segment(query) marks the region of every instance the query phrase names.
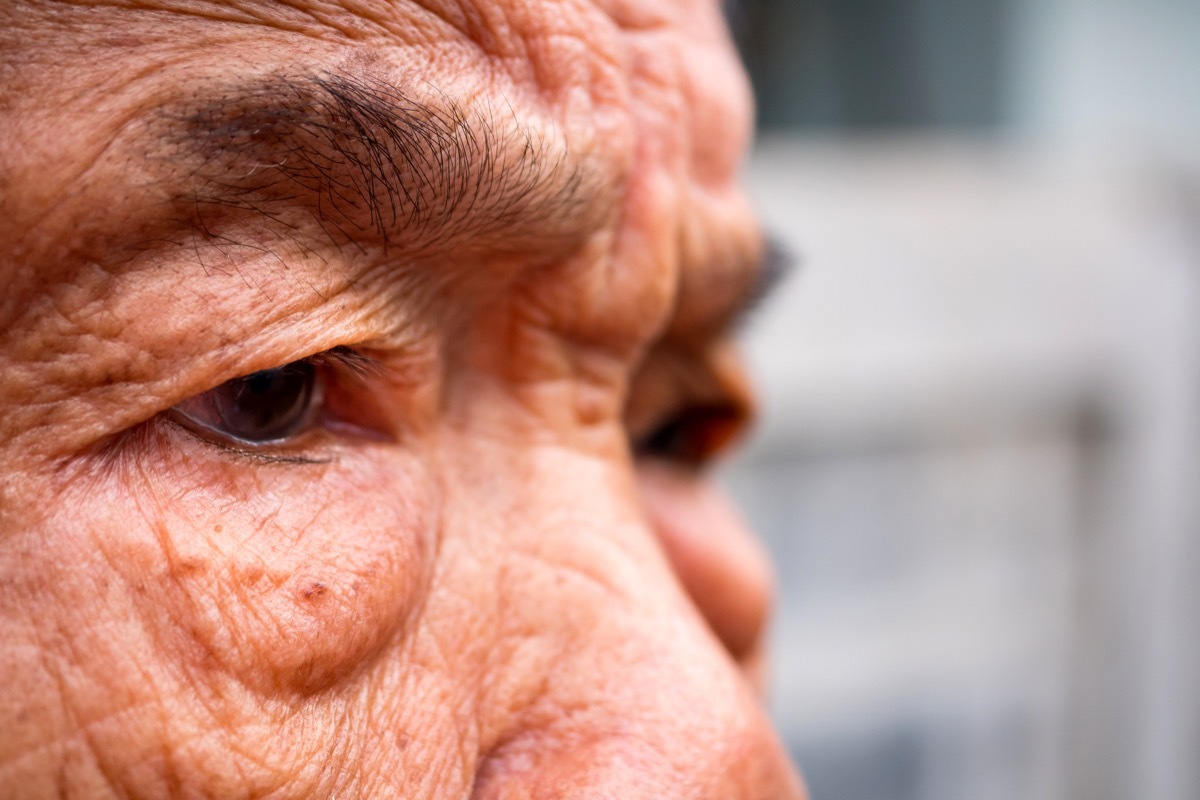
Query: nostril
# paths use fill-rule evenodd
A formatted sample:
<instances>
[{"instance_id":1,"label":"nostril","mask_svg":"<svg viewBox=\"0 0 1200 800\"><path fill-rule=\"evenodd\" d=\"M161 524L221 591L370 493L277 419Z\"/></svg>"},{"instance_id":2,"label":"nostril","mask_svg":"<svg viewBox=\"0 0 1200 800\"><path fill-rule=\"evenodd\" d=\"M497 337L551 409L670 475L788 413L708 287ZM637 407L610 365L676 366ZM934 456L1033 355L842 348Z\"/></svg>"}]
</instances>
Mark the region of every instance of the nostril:
<instances>
[{"instance_id":1,"label":"nostril","mask_svg":"<svg viewBox=\"0 0 1200 800\"><path fill-rule=\"evenodd\" d=\"M735 660L747 667L759 651L772 603L773 580L766 556L731 504L712 483L691 472L667 465L646 463L639 466L639 477L646 513L682 585L713 631Z\"/></svg>"}]
</instances>

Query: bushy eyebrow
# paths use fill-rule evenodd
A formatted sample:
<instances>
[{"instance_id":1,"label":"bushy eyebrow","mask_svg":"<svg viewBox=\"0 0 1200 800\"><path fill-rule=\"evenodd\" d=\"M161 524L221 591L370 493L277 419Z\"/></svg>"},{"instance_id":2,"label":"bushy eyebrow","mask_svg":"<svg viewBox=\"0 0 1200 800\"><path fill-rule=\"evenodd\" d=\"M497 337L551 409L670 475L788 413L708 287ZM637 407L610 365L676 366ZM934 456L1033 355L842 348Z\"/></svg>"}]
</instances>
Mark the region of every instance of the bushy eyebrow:
<instances>
[{"instance_id":1,"label":"bushy eyebrow","mask_svg":"<svg viewBox=\"0 0 1200 800\"><path fill-rule=\"evenodd\" d=\"M270 215L283 204L306 206L317 223L340 244L361 242L365 238L412 247L440 247L467 236L499 248L519 236L566 237L599 223L606 185L567 146L557 131L521 120L509 105L493 99L472 108L431 88L420 99L381 78L330 74L271 77L209 93L187 110L170 116L173 147L192 168L186 202L202 207L241 208Z\"/></svg>"}]
</instances>

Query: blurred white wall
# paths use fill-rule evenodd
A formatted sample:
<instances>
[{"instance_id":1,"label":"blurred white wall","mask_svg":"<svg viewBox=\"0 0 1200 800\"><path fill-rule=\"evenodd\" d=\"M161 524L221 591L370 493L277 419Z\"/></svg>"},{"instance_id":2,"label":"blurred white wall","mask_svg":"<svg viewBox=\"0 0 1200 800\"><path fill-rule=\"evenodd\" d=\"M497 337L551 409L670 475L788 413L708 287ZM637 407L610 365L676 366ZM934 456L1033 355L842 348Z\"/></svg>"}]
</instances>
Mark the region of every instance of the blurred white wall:
<instances>
[{"instance_id":1,"label":"blurred white wall","mask_svg":"<svg viewBox=\"0 0 1200 800\"><path fill-rule=\"evenodd\" d=\"M1015 0L1006 82L1009 87L1007 117L1013 130L1027 135L1088 144L1104 143L1140 149L1168 149L1180 158L1200 159L1200 45L1200 3L1195 0Z\"/></svg>"},{"instance_id":2,"label":"blurred white wall","mask_svg":"<svg viewBox=\"0 0 1200 800\"><path fill-rule=\"evenodd\" d=\"M781 579L781 606L775 629L775 711L818 800L1197 800L1200 796L1200 207L1200 3L1196 0L742 0L738 15L766 129L747 176L766 220L802 258L803 269L749 334L747 345L766 392L764 428L727 480L773 549Z\"/></svg>"},{"instance_id":3,"label":"blurred white wall","mask_svg":"<svg viewBox=\"0 0 1200 800\"><path fill-rule=\"evenodd\" d=\"M819 800L877 797L931 800L1038 798L1193 800L1200 796L1196 614L1200 559L1196 531L1200 390L1200 193L1189 175L1119 153L1110 158L1025 145L912 136L849 141L767 137L760 144L748 176L768 224L802 256L803 268L749 333L747 346L765 388L765 426L728 481L776 553L783 601L775 632L775 710Z\"/></svg>"}]
</instances>

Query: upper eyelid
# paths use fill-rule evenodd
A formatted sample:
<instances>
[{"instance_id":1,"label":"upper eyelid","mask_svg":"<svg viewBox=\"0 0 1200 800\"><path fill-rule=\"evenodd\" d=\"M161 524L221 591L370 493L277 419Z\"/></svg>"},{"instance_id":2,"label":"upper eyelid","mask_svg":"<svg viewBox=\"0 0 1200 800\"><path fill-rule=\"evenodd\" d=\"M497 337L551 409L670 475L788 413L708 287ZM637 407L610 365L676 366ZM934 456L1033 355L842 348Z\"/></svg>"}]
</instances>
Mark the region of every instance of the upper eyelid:
<instances>
[{"instance_id":1,"label":"upper eyelid","mask_svg":"<svg viewBox=\"0 0 1200 800\"><path fill-rule=\"evenodd\" d=\"M375 358L351 346L339 345L314 354L302 360L319 366L329 364L343 367L356 376L363 377L380 374L383 370L383 365Z\"/></svg>"},{"instance_id":2,"label":"upper eyelid","mask_svg":"<svg viewBox=\"0 0 1200 800\"><path fill-rule=\"evenodd\" d=\"M190 435L209 446L230 454L260 463L273 464L285 464L318 465L332 463L336 460L334 456L320 457L272 452L272 448L279 449L279 444L265 445L260 448L245 446L240 442L220 440L216 437L206 437L189 431Z\"/></svg>"},{"instance_id":3,"label":"upper eyelid","mask_svg":"<svg viewBox=\"0 0 1200 800\"><path fill-rule=\"evenodd\" d=\"M191 392L187 396L179 398L172 406L194 397L216 389L228 382L248 377L257 373L301 363L310 363L317 367L327 366L345 369L348 373L361 377L367 377L384 373L385 368L379 359L351 345L336 345L332 347L281 363L268 363L247 371L224 375L217 381Z\"/></svg>"}]
</instances>

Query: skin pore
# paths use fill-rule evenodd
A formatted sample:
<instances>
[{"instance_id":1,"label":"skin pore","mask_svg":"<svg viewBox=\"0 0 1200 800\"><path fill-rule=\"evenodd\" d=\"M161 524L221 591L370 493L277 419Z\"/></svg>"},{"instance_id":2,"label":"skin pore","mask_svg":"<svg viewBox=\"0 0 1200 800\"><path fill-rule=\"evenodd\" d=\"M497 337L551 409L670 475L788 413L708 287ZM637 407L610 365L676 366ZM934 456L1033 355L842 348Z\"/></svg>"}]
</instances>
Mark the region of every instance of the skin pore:
<instances>
[{"instance_id":1,"label":"skin pore","mask_svg":"<svg viewBox=\"0 0 1200 800\"><path fill-rule=\"evenodd\" d=\"M738 318L768 276L761 234L735 178L750 132L750 96L715 3L698 0L127 0L14 0L0 7L0 314L0 783L5 797L800 798L804 793L756 697L770 580L763 555L704 471L750 420L754 403L730 339Z\"/></svg>"}]
</instances>

